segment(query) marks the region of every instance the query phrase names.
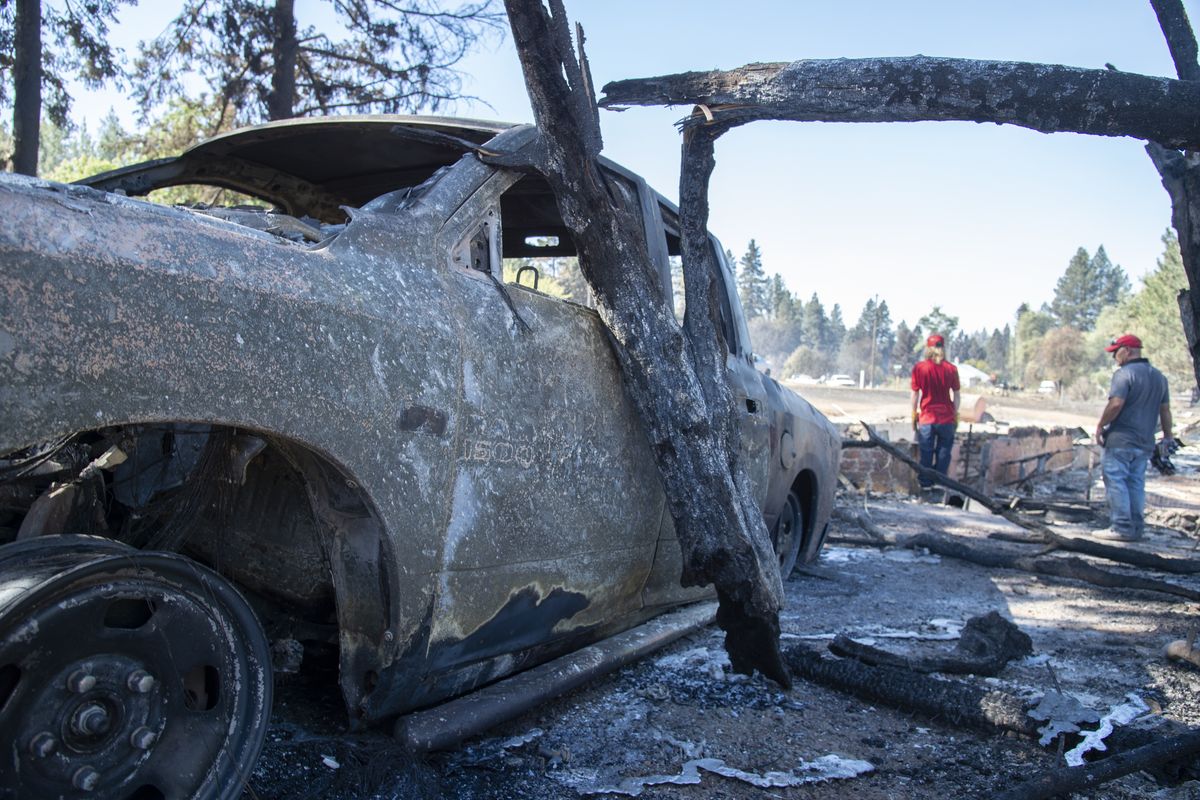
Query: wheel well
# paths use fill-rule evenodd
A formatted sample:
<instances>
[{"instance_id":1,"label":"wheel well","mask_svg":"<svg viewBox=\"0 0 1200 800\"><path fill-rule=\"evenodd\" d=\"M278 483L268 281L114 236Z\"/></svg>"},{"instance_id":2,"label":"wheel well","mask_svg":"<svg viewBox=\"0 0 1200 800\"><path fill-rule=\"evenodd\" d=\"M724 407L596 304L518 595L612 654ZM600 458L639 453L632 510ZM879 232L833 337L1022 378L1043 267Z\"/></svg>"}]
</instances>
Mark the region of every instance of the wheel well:
<instances>
[{"instance_id":1,"label":"wheel well","mask_svg":"<svg viewBox=\"0 0 1200 800\"><path fill-rule=\"evenodd\" d=\"M805 469L798 474L792 483L791 490L800 501L802 522L802 531L801 548L806 547L812 536L819 498L817 477L812 470Z\"/></svg>"},{"instance_id":2,"label":"wheel well","mask_svg":"<svg viewBox=\"0 0 1200 800\"><path fill-rule=\"evenodd\" d=\"M319 663L340 654L340 681L349 708L357 707L381 664L379 646L392 618L388 546L381 518L359 483L328 457L303 443L244 428L168 420L115 426L75 433L59 440L0 455L0 543L57 533L86 533L108 537L144 549L180 552L210 567L237 586L252 603L272 641L292 640Z\"/></svg>"}]
</instances>

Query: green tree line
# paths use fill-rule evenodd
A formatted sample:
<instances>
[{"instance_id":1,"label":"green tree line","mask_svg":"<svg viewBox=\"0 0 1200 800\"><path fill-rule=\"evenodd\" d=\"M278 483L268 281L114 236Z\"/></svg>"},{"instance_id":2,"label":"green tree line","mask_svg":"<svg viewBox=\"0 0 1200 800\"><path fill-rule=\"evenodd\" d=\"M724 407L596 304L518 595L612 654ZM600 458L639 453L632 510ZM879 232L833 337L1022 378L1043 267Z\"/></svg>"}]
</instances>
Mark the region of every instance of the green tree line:
<instances>
[{"instance_id":1,"label":"green tree line","mask_svg":"<svg viewBox=\"0 0 1200 800\"><path fill-rule=\"evenodd\" d=\"M1144 341L1147 355L1170 377L1177 390L1188 391L1195 386L1175 296L1187 285L1175 231L1167 229L1162 236L1163 250L1154 269L1134 289L1121 265L1114 264L1101 244L1092 255L1081 246L1068 261L1050 300L1036 308L1024 303L1017 309L1013 323L1000 328L974 330L938 305L912 324L902 320L894 324L885 298L868 298L853 326L847 328L837 303L828 311L815 292L807 301L792 294L778 273L767 275L760 246L752 239L740 260L727 253L729 262L737 265L737 288L745 310L755 350L782 379L845 373L857 378L861 370L870 386L906 381L915 363L922 357L926 337L935 331L945 337L950 360L971 365L1009 386L1032 386L1051 379L1065 396L1081 399L1103 398L1113 366L1103 347L1115 336L1132 331Z\"/></svg>"}]
</instances>

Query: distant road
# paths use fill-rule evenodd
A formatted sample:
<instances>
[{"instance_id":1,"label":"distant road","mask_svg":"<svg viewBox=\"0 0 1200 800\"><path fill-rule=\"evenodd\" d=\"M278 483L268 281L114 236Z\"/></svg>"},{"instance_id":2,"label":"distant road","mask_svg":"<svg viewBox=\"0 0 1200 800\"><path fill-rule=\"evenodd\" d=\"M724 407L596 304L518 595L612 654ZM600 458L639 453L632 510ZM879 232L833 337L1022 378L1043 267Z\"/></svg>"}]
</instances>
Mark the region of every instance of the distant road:
<instances>
[{"instance_id":1,"label":"distant road","mask_svg":"<svg viewBox=\"0 0 1200 800\"><path fill-rule=\"evenodd\" d=\"M1049 397L1028 392L1004 396L965 390L963 408L972 408L979 397L985 398L988 412L998 421L1020 426L1029 425L1041 427L1080 427L1089 432L1093 429L1104 402L1098 399L1093 403L1066 400L1060 407L1057 397ZM873 424L908 419L910 412L910 395L908 391L896 389L863 389L787 383L833 421L842 422L862 420Z\"/></svg>"}]
</instances>

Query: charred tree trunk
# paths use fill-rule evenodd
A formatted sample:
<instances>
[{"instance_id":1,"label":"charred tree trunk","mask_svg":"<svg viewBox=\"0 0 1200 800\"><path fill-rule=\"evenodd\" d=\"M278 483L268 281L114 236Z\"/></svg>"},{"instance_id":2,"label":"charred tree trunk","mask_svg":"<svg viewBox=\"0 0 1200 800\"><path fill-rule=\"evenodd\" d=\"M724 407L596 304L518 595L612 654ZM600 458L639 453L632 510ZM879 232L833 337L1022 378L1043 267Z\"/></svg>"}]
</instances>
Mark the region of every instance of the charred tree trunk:
<instances>
[{"instance_id":1,"label":"charred tree trunk","mask_svg":"<svg viewBox=\"0 0 1200 800\"><path fill-rule=\"evenodd\" d=\"M41 0L17 0L15 5L14 34L14 99L13 122L14 143L13 168L15 172L28 175L36 175L38 166L41 109L42 103L41 83L42 77Z\"/></svg>"},{"instance_id":2,"label":"charred tree trunk","mask_svg":"<svg viewBox=\"0 0 1200 800\"><path fill-rule=\"evenodd\" d=\"M267 98L268 116L270 120L288 119L294 116L296 72L297 58L299 48L294 10L294 0L276 0L272 14L274 29L272 48L273 61L272 86Z\"/></svg>"},{"instance_id":3,"label":"charred tree trunk","mask_svg":"<svg viewBox=\"0 0 1200 800\"><path fill-rule=\"evenodd\" d=\"M597 308L610 333L629 397L639 412L657 462L685 560L684 585L714 583L720 602L718 617L734 669L744 673L756 668L783 685L791 685L778 645L782 585L762 515L737 464L738 456L733 399L724 375L726 355L713 314L716 305L711 282L711 257L695 250L695 225L703 226L703 218L685 217L685 224L694 229L683 261L688 294L687 333L678 325L652 265L636 202L607 180L597 160L602 145L598 117L579 30L579 56L575 54L562 0L549 0L549 10L538 0L506 0L507 12L541 138L529 165L543 174L554 191L563 220L573 233L582 271L596 299Z\"/></svg>"},{"instance_id":4,"label":"charred tree trunk","mask_svg":"<svg viewBox=\"0 0 1200 800\"><path fill-rule=\"evenodd\" d=\"M1182 321L1196 380L1200 384L1200 154L1169 149L1161 139L1155 139L1146 148L1172 201L1172 224L1177 233L1183 263L1190 289L1181 291L1178 298ZM1171 53L1178 75L1182 80L1200 83L1200 63L1197 59L1197 42L1181 0L1151 0ZM1189 150L1200 150L1194 144Z\"/></svg>"}]
</instances>

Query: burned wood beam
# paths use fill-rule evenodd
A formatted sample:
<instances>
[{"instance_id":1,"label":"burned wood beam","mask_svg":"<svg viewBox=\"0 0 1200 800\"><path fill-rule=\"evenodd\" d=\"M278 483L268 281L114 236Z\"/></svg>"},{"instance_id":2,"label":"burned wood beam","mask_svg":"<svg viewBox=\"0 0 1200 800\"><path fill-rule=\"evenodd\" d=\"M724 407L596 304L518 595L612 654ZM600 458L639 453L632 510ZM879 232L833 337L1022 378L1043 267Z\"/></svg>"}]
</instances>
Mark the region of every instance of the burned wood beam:
<instances>
[{"instance_id":1,"label":"burned wood beam","mask_svg":"<svg viewBox=\"0 0 1200 800\"><path fill-rule=\"evenodd\" d=\"M1167 763L1194 759L1200 752L1200 730L1161 740L1127 751L1111 755L1097 762L1077 767L1064 767L1049 771L994 796L994 800L1041 800L1080 791L1089 791L1101 784L1126 775L1145 770L1153 770Z\"/></svg>"},{"instance_id":2,"label":"burned wood beam","mask_svg":"<svg viewBox=\"0 0 1200 800\"><path fill-rule=\"evenodd\" d=\"M827 121L847 122L968 121L1015 125L1042 132L1072 132L1108 136L1128 136L1182 149L1200 149L1200 83L1129 73L1033 63L935 58L920 55L900 58L801 60L788 63L758 63L727 71L693 72L608 83L600 103L604 108L638 105L703 105L717 124L739 125L756 120ZM697 112L682 123L687 127L709 122L709 116Z\"/></svg>"}]
</instances>

